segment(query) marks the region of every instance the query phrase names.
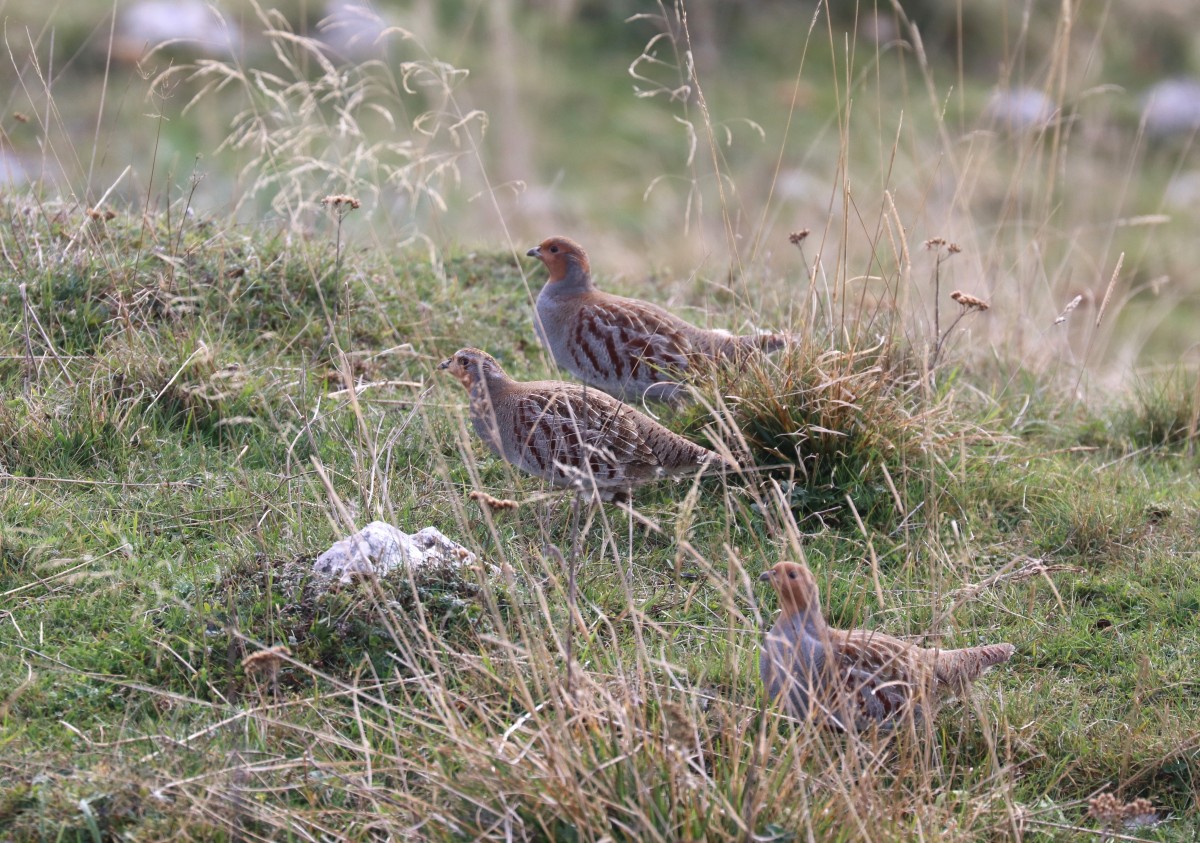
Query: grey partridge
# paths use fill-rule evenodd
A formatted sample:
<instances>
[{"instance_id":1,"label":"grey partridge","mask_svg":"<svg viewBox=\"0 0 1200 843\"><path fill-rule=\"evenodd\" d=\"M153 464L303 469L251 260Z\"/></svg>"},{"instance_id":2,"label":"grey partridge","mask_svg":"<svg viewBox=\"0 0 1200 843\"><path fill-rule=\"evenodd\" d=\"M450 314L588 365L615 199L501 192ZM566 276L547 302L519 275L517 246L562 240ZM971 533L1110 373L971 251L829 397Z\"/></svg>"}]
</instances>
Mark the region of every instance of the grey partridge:
<instances>
[{"instance_id":1,"label":"grey partridge","mask_svg":"<svg viewBox=\"0 0 1200 843\"><path fill-rule=\"evenodd\" d=\"M510 377L492 357L479 349L463 348L438 366L455 376L469 392L472 426L491 451L527 473L543 478L560 487L570 487L608 501L627 499L632 488L661 476L694 472L709 467L727 471L736 470L736 465L717 454L679 436L633 408L597 390L577 384L555 381L519 382Z\"/></svg>"},{"instance_id":2,"label":"grey partridge","mask_svg":"<svg viewBox=\"0 0 1200 843\"><path fill-rule=\"evenodd\" d=\"M1015 649L1006 643L951 650L920 647L877 631L831 629L822 616L816 579L806 565L782 561L759 577L772 583L779 595L781 614L764 641L760 659L760 674L769 698L782 701L790 715L840 729L867 729L874 723L887 730L911 715L917 721L934 715L940 702L948 696L965 694L971 682L992 666L1009 660Z\"/></svg>"},{"instance_id":3,"label":"grey partridge","mask_svg":"<svg viewBox=\"0 0 1200 843\"><path fill-rule=\"evenodd\" d=\"M544 262L550 277L537 297L535 328L558 365L580 380L632 404L647 399L679 404L688 395L682 381L704 361L740 356L757 350L772 352L785 344L784 334L735 335L725 331L701 329L648 302L609 294L597 289L591 277L588 256L580 245L565 237L551 237L526 253Z\"/></svg>"}]
</instances>

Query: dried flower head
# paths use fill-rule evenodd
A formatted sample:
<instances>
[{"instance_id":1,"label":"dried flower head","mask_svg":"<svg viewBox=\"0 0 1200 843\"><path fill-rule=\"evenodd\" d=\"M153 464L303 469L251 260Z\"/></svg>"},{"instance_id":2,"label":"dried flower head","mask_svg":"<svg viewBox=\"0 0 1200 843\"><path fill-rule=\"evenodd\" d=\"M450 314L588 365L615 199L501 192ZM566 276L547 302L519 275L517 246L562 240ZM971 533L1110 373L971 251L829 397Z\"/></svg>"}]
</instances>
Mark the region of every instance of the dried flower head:
<instances>
[{"instance_id":1,"label":"dried flower head","mask_svg":"<svg viewBox=\"0 0 1200 843\"><path fill-rule=\"evenodd\" d=\"M335 210L344 212L350 210L355 210L361 207L361 202L357 198L343 194L325 196L321 201L321 204L331 207Z\"/></svg>"},{"instance_id":2,"label":"dried flower head","mask_svg":"<svg viewBox=\"0 0 1200 843\"><path fill-rule=\"evenodd\" d=\"M274 679L286 657L291 655L289 648L283 645L276 645L248 655L242 661L243 668L246 672Z\"/></svg>"},{"instance_id":3,"label":"dried flower head","mask_svg":"<svg viewBox=\"0 0 1200 843\"><path fill-rule=\"evenodd\" d=\"M510 510L515 509L520 505L517 501L509 499L499 499L485 492L476 490L469 494L470 499L474 500L482 506L494 511L499 510Z\"/></svg>"},{"instance_id":4,"label":"dried flower head","mask_svg":"<svg viewBox=\"0 0 1200 843\"><path fill-rule=\"evenodd\" d=\"M1122 824L1147 825L1156 821L1155 812L1151 801L1146 798L1138 798L1129 803L1122 802L1114 793L1101 793L1089 799L1088 815L1107 827L1115 827Z\"/></svg>"},{"instance_id":5,"label":"dried flower head","mask_svg":"<svg viewBox=\"0 0 1200 843\"><path fill-rule=\"evenodd\" d=\"M13 119L20 123L25 124L30 122L29 116L23 113L18 111L13 113Z\"/></svg>"},{"instance_id":6,"label":"dried flower head","mask_svg":"<svg viewBox=\"0 0 1200 843\"><path fill-rule=\"evenodd\" d=\"M790 243L794 245L800 245L811 233L809 228L804 228L790 233L788 238Z\"/></svg>"},{"instance_id":7,"label":"dried flower head","mask_svg":"<svg viewBox=\"0 0 1200 843\"><path fill-rule=\"evenodd\" d=\"M1077 308L1083 299L1083 295L1078 295L1070 301L1064 309L1054 321L1053 324L1056 325L1063 323L1067 318L1071 312Z\"/></svg>"},{"instance_id":8,"label":"dried flower head","mask_svg":"<svg viewBox=\"0 0 1200 843\"><path fill-rule=\"evenodd\" d=\"M89 218L95 220L111 220L117 216L115 212L109 209L102 210L98 209L89 209L86 213Z\"/></svg>"},{"instance_id":9,"label":"dried flower head","mask_svg":"<svg viewBox=\"0 0 1200 843\"><path fill-rule=\"evenodd\" d=\"M961 252L962 248L959 244L948 241L944 238L940 237L935 237L929 239L924 242L923 246L926 250L935 251L940 251L944 247L949 255L957 254Z\"/></svg>"},{"instance_id":10,"label":"dried flower head","mask_svg":"<svg viewBox=\"0 0 1200 843\"><path fill-rule=\"evenodd\" d=\"M951 298L967 309L975 309L981 311L985 311L989 309L990 305L981 299L972 295L957 290L949 294Z\"/></svg>"}]
</instances>

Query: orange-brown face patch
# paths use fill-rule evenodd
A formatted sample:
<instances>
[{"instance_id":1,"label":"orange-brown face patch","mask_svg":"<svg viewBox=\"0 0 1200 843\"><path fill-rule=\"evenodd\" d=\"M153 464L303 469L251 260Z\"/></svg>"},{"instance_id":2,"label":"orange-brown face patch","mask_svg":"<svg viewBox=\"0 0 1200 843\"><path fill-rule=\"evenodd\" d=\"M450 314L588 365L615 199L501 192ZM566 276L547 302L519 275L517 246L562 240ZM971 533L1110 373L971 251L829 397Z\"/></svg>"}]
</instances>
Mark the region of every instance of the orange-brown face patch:
<instances>
[{"instance_id":1,"label":"orange-brown face patch","mask_svg":"<svg viewBox=\"0 0 1200 843\"><path fill-rule=\"evenodd\" d=\"M459 364L456 357L451 357L443 361L438 367L439 370L446 370L460 382L464 388L469 390L471 386L471 378L467 369Z\"/></svg>"},{"instance_id":2,"label":"orange-brown face patch","mask_svg":"<svg viewBox=\"0 0 1200 843\"><path fill-rule=\"evenodd\" d=\"M586 273L590 271L587 255L581 246L568 238L558 236L547 239L526 254L543 261L549 272L549 281L558 281L566 277L573 265L577 265Z\"/></svg>"},{"instance_id":3,"label":"orange-brown face patch","mask_svg":"<svg viewBox=\"0 0 1200 843\"><path fill-rule=\"evenodd\" d=\"M787 612L803 613L811 608L819 609L817 583L811 571L804 565L798 563L785 561L777 564L764 575L778 591L782 608Z\"/></svg>"}]
</instances>

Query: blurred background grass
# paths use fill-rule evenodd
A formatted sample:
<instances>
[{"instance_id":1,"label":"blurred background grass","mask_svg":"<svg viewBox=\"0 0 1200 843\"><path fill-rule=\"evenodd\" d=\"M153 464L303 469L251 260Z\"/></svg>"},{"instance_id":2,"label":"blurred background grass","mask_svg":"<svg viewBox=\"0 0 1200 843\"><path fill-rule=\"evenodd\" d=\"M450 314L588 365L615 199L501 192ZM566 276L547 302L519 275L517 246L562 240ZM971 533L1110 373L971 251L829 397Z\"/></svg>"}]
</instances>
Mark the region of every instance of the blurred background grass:
<instances>
[{"instance_id":1,"label":"blurred background grass","mask_svg":"<svg viewBox=\"0 0 1200 843\"><path fill-rule=\"evenodd\" d=\"M1103 379L1194 357L1200 285L1194 277L1200 168L1193 142L1196 95L1147 112L1150 91L1200 72L1200 7L1176 0L1131 4L1015 5L1002 0L837 4L829 11L814 3L689 1L682 17L672 4L570 0L355 3L202 4L171 0L114 3L10 1L2 4L7 52L3 68L3 168L9 189L27 187L94 206L104 194L158 211L184 201L195 212L259 226L323 224L313 210L320 195L372 185L357 225L380 247L419 235L436 246L506 244L515 250L553 233L568 233L588 245L600 275L655 276L666 301L719 297L732 278L776 281L730 288L756 312L788 312L806 270L854 280L864 299L885 299L894 285L909 283L928 320L932 260L911 253L911 245L939 235L964 246L944 282L992 300L995 310L970 336L985 355L1056 366L1104 361ZM1081 295L1079 322L1094 319L1107 290L1111 304L1102 332L1051 328L1051 316ZM416 192L378 166L381 143L420 160ZM285 105L287 85L332 79L312 113ZM252 130L231 144L231 134L250 111L258 131L290 138L264 158ZM813 230L802 256L786 243L788 232ZM213 63L240 77L216 91ZM290 194L267 169L295 180ZM1108 292L1117 257L1124 253L1120 276Z\"/></svg>"}]
</instances>

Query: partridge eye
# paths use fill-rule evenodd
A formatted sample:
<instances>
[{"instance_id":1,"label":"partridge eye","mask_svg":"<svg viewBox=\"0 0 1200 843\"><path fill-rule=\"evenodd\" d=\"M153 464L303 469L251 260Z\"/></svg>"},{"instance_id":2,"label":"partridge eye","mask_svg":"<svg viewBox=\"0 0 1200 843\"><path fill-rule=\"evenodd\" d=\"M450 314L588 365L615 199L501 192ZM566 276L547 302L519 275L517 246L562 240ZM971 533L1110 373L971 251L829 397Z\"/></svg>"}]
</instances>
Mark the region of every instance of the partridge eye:
<instances>
[{"instance_id":1,"label":"partridge eye","mask_svg":"<svg viewBox=\"0 0 1200 843\"><path fill-rule=\"evenodd\" d=\"M794 579L797 577L796 576L795 572L789 572L789 577L790 579Z\"/></svg>"},{"instance_id":2,"label":"partridge eye","mask_svg":"<svg viewBox=\"0 0 1200 843\"><path fill-rule=\"evenodd\" d=\"M550 251L553 253L557 253L559 251L559 247L555 245L550 247Z\"/></svg>"}]
</instances>

